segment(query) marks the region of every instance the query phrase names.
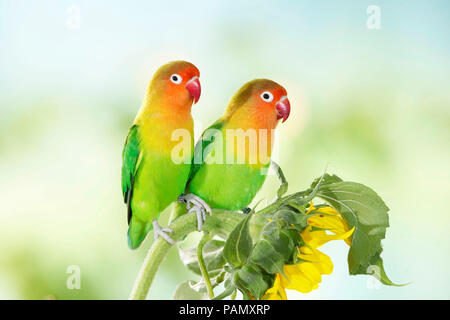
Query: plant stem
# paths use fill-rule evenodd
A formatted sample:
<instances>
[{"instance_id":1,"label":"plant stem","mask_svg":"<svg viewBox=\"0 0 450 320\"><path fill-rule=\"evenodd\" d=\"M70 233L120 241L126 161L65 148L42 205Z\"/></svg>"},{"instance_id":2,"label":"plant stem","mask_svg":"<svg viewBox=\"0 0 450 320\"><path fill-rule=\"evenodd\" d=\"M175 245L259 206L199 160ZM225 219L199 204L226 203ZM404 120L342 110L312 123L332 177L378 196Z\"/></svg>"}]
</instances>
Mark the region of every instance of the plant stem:
<instances>
[{"instance_id":1,"label":"plant stem","mask_svg":"<svg viewBox=\"0 0 450 320\"><path fill-rule=\"evenodd\" d=\"M158 269L172 245L162 238L160 237L154 241L142 265L129 298L131 300L144 300L147 296L149 290ZM174 231L171 236L176 242L188 234L196 230L196 215L193 213L181 216L168 226Z\"/></svg>"},{"instance_id":2,"label":"plant stem","mask_svg":"<svg viewBox=\"0 0 450 320\"><path fill-rule=\"evenodd\" d=\"M129 299L136 300L142 300L146 299L148 293L157 271L168 252L172 246L162 238L158 238L153 243L142 265L130 295ZM208 216L202 229L212 235L228 235L234 228L245 216L241 213L231 211L214 209L212 217ZM175 220L168 226L175 232L170 236L176 241L182 240L187 235L197 229L197 221L195 213L189 213L178 217L174 216ZM283 200L293 197L294 195L284 197L271 205L256 213L257 214L268 212L281 204ZM209 278L203 260L203 267L202 274L208 286L211 286L211 282L208 283ZM208 294L211 296L212 287L208 289Z\"/></svg>"},{"instance_id":3,"label":"plant stem","mask_svg":"<svg viewBox=\"0 0 450 320\"><path fill-rule=\"evenodd\" d=\"M198 261L202 276L205 282L209 298L212 299L214 298L214 294L209 275L206 266L203 256L203 248L206 243L212 238L211 234L205 232L199 243L197 247L197 253Z\"/></svg>"},{"instance_id":4,"label":"plant stem","mask_svg":"<svg viewBox=\"0 0 450 320\"><path fill-rule=\"evenodd\" d=\"M237 289L234 289L234 290L230 298L231 300L235 300L236 298L237 293Z\"/></svg>"},{"instance_id":5,"label":"plant stem","mask_svg":"<svg viewBox=\"0 0 450 320\"><path fill-rule=\"evenodd\" d=\"M276 173L280 181L280 186L277 192L277 199L279 199L287 192L288 188L288 183L281 168L280 167L276 162L272 161L271 160L271 165L274 170Z\"/></svg>"},{"instance_id":6,"label":"plant stem","mask_svg":"<svg viewBox=\"0 0 450 320\"><path fill-rule=\"evenodd\" d=\"M231 285L225 289L225 291L220 294L213 299L214 300L221 300L229 296L233 293L236 288L234 285Z\"/></svg>"}]
</instances>

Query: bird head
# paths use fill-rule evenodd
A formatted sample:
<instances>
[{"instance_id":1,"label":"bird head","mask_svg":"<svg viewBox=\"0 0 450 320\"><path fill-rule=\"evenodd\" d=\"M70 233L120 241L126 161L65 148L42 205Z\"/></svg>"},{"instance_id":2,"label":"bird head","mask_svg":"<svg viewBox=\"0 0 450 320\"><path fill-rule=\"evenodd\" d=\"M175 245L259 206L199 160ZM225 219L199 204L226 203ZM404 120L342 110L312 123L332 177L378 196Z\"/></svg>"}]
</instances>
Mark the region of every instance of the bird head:
<instances>
[{"instance_id":1,"label":"bird head","mask_svg":"<svg viewBox=\"0 0 450 320\"><path fill-rule=\"evenodd\" d=\"M184 61L173 61L162 66L156 71L148 89L148 94L155 95L163 99L165 103L182 107L189 107L194 103L198 102L201 94L201 88L199 78L200 74L198 69L191 63Z\"/></svg>"},{"instance_id":2,"label":"bird head","mask_svg":"<svg viewBox=\"0 0 450 320\"><path fill-rule=\"evenodd\" d=\"M274 127L278 124L279 120L286 121L290 113L290 103L287 97L287 93L284 87L271 80L265 79L256 79L247 83L238 90L229 103L225 116L236 113L240 114L240 118L245 117L245 114L253 118L262 118L267 119L272 122Z\"/></svg>"}]
</instances>

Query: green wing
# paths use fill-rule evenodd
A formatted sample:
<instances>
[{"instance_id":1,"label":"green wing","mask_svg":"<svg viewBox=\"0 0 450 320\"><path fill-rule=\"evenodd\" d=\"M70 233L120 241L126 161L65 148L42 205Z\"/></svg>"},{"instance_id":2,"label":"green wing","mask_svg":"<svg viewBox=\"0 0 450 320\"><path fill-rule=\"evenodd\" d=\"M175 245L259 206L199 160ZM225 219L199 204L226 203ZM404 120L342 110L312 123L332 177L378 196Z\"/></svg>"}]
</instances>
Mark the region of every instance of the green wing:
<instances>
[{"instance_id":1,"label":"green wing","mask_svg":"<svg viewBox=\"0 0 450 320\"><path fill-rule=\"evenodd\" d=\"M202 166L207 155L203 153L207 146L214 142L215 138L214 133L222 128L224 124L223 120L219 119L212 125L203 132L199 140L195 145L193 157L191 163L191 167L187 185L189 185L189 181L190 182L201 167Z\"/></svg>"},{"instance_id":2,"label":"green wing","mask_svg":"<svg viewBox=\"0 0 450 320\"><path fill-rule=\"evenodd\" d=\"M128 211L128 224L130 221L132 212L131 211L131 195L132 195L134 179L136 175L139 165L139 160L141 155L138 127L137 125L133 125L130 129L127 137L125 143L122 156L122 190L124 201L127 205Z\"/></svg>"}]
</instances>

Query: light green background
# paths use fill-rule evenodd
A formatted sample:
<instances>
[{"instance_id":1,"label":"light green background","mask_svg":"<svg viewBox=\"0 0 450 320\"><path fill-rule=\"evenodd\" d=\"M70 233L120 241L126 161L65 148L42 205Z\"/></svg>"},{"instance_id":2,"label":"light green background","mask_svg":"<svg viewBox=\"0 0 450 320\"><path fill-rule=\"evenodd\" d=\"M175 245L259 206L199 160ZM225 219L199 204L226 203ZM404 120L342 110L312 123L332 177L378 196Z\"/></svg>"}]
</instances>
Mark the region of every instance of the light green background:
<instances>
[{"instance_id":1,"label":"light green background","mask_svg":"<svg viewBox=\"0 0 450 320\"><path fill-rule=\"evenodd\" d=\"M291 117L280 127L278 160L290 183L290 191L304 190L325 168L345 179L364 183L374 188L390 207L390 224L384 244L385 267L393 281L412 284L401 288L381 287L365 276L348 276L346 261L347 247L342 241L324 246L323 251L330 255L335 265L334 274L324 277L319 289L309 294L290 293L289 298L308 299L383 299L450 298L449 263L449 166L450 160L449 1L249 1L245 3L226 1L156 1L45 1L0 0L0 299L40 299L54 296L60 299L126 299L152 237L137 251L131 252L126 245L126 215L120 189L121 152L127 130L138 109L149 78L160 64L176 59L186 59L196 64L201 71L202 97L193 110L198 130L208 125L222 113L229 98L246 81L259 77L271 78L286 87L292 108ZM170 298L177 283L194 277L182 267L173 249L157 276L149 298ZM381 30L368 30L366 8L373 4L381 7ZM72 265L80 266L81 290L70 290L66 288L67 268ZM70 5L80 6L80 29L67 28ZM271 199L276 187L276 178L270 177L258 197Z\"/></svg>"}]
</instances>

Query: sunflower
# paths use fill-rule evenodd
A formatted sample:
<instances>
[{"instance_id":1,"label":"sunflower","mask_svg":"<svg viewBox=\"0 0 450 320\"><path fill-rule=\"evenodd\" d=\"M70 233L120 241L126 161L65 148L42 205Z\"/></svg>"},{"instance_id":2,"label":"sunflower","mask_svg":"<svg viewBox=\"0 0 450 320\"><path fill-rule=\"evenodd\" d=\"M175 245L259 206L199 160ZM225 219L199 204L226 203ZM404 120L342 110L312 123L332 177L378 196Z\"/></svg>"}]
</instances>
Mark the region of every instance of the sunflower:
<instances>
[{"instance_id":1,"label":"sunflower","mask_svg":"<svg viewBox=\"0 0 450 320\"><path fill-rule=\"evenodd\" d=\"M306 214L312 215L308 220L308 226L301 233L305 245L299 248L298 257L300 263L289 265L284 265L282 274L278 272L275 276L273 287L267 290L263 299L272 300L286 300L287 298L285 289L289 289L296 290L303 293L307 293L317 288L323 274L331 274L333 270L333 265L329 257L317 249L319 247L332 240L344 240L349 245L351 245L351 236L354 230L354 226L350 231L347 223L342 217L334 208L327 206L322 206L314 207L312 202Z\"/></svg>"}]
</instances>

